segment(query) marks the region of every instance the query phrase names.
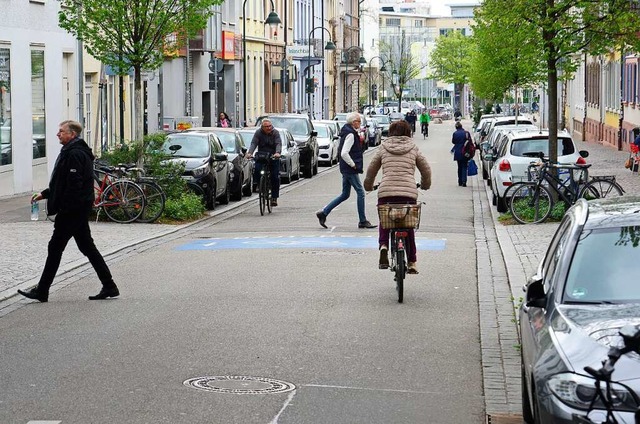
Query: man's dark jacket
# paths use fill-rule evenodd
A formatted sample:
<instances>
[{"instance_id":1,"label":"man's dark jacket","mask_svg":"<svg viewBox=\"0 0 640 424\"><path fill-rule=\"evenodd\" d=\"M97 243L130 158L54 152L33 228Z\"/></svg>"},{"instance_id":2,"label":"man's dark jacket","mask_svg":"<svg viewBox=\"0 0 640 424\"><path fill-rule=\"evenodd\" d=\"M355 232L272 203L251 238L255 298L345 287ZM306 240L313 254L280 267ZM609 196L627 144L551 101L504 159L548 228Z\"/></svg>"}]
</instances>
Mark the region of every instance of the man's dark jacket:
<instances>
[{"instance_id":1,"label":"man's dark jacket","mask_svg":"<svg viewBox=\"0 0 640 424\"><path fill-rule=\"evenodd\" d=\"M265 133L260 127L255 133L250 144L249 153L253 153L256 148L260 151L265 152L269 152L270 154L281 153L282 145L281 137L278 131L274 127L269 134Z\"/></svg>"},{"instance_id":2,"label":"man's dark jacket","mask_svg":"<svg viewBox=\"0 0 640 424\"><path fill-rule=\"evenodd\" d=\"M363 173L363 155L362 146L358 132L349 124L344 124L341 129L340 136L340 141L338 149L340 159L339 164L341 173L346 174L356 174ZM356 165L356 169L351 167L342 159L341 154L347 135L351 133L354 137L354 142L349 152L350 156Z\"/></svg>"},{"instance_id":3,"label":"man's dark jacket","mask_svg":"<svg viewBox=\"0 0 640 424\"><path fill-rule=\"evenodd\" d=\"M43 197L48 199L47 208L47 214L52 215L62 212L69 213L78 212L87 213L91 210L94 200L93 155L91 150L84 140L77 137L62 147L51 177L48 188L42 192Z\"/></svg>"}]
</instances>

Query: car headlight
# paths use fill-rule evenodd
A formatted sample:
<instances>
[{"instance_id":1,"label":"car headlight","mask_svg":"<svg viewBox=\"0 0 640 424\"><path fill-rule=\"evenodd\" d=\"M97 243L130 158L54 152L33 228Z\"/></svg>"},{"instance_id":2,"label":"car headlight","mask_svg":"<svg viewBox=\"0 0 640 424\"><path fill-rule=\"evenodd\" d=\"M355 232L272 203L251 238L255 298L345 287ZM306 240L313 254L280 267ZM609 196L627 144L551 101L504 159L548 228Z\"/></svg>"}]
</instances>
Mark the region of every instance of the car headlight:
<instances>
[{"instance_id":1,"label":"car headlight","mask_svg":"<svg viewBox=\"0 0 640 424\"><path fill-rule=\"evenodd\" d=\"M571 373L562 373L552 377L547 381L547 385L553 394L564 403L574 408L584 410L588 410L591 402L597 390L595 385L596 380L590 377ZM626 411L633 412L638 408L638 404L633 393L626 387L618 383L611 382L611 389L612 399L614 409L618 411ZM597 409L605 409L601 399L598 399L593 406ZM606 387L605 382L601 382L601 390L606 393Z\"/></svg>"},{"instance_id":2,"label":"car headlight","mask_svg":"<svg viewBox=\"0 0 640 424\"><path fill-rule=\"evenodd\" d=\"M195 178L199 178L209 173L210 171L208 164L206 164L202 166L194 169L192 171L193 175Z\"/></svg>"}]
</instances>

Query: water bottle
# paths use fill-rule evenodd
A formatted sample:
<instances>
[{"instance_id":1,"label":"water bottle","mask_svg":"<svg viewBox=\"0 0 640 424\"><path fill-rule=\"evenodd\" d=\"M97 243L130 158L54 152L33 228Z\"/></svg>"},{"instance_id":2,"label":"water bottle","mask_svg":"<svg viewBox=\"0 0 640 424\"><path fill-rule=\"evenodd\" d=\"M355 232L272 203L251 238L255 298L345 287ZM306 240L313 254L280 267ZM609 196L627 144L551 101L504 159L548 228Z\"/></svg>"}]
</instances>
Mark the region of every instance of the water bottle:
<instances>
[{"instance_id":1,"label":"water bottle","mask_svg":"<svg viewBox=\"0 0 640 424\"><path fill-rule=\"evenodd\" d=\"M37 195L38 194L34 194L31 201L31 220L36 222L39 218L39 204L38 202L34 200Z\"/></svg>"}]
</instances>

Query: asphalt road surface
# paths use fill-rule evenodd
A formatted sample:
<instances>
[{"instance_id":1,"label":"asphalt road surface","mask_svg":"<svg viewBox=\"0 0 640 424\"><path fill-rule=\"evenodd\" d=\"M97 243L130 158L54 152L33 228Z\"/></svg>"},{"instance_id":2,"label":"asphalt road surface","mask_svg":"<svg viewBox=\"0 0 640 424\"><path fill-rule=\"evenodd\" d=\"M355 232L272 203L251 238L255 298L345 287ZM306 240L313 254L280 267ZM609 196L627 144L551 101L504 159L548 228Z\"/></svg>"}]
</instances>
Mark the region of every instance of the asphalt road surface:
<instances>
[{"instance_id":1,"label":"asphalt road surface","mask_svg":"<svg viewBox=\"0 0 640 424\"><path fill-rule=\"evenodd\" d=\"M485 422L480 356L476 268L471 188L457 187L456 169L449 152L453 121L431 125L429 140L415 137L433 167L433 188L420 196L424 203L419 239L419 275L406 277L404 303L398 304L392 273L377 269L377 230L357 229L355 194L328 216L329 229L320 228L314 213L340 192L341 180L337 167L286 188L272 214L261 217L255 200L236 208L235 212L160 241L156 245L110 261L110 267L123 295L107 301L85 300L100 288L95 275L89 268L51 294L48 304L25 302L23 306L0 318L0 423L184 423L259 424L350 423L481 423ZM367 216L376 224L375 194L367 195Z\"/></svg>"}]
</instances>

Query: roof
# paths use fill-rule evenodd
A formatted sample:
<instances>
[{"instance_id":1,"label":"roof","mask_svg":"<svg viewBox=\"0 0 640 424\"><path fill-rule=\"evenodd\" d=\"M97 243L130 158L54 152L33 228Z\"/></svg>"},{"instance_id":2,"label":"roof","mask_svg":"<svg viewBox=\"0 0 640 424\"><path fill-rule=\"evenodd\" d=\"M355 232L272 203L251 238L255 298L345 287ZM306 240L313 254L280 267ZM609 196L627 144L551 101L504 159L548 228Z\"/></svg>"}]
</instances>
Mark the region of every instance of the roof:
<instances>
[{"instance_id":1,"label":"roof","mask_svg":"<svg viewBox=\"0 0 640 424\"><path fill-rule=\"evenodd\" d=\"M588 206L588 217L585 226L586 229L602 228L615 228L623 226L640 226L640 196L633 195L625 196L621 197L598 199L587 202Z\"/></svg>"}]
</instances>

